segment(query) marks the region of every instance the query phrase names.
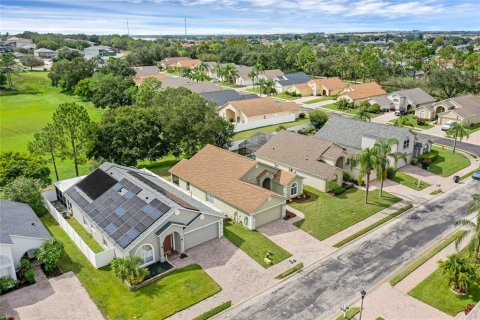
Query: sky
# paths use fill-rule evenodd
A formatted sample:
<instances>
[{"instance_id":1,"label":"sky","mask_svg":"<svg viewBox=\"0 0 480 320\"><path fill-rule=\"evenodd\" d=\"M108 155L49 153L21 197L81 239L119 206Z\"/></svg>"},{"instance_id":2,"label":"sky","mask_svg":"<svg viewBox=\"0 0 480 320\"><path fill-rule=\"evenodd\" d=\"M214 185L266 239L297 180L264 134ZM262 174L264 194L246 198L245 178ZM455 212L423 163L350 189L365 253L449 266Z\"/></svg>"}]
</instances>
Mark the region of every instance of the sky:
<instances>
[{"instance_id":1,"label":"sky","mask_svg":"<svg viewBox=\"0 0 480 320\"><path fill-rule=\"evenodd\" d=\"M347 32L423 30L431 31L480 30L480 0L419 0L415 1L383 0L175 0L36 0L32 1L14 0L0 0L0 33L20 33L26 30L45 33L127 34L127 20L131 35L161 35L184 34L184 19L187 19L187 34L256 34L324 32L328 33Z\"/></svg>"}]
</instances>

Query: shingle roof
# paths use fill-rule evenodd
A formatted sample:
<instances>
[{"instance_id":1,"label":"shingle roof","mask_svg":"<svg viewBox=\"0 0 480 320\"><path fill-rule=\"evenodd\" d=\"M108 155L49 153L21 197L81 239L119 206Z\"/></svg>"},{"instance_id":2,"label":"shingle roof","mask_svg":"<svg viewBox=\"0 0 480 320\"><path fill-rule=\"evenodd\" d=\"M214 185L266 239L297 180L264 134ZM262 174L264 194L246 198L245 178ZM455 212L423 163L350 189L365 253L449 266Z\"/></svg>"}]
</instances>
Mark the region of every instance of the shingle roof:
<instances>
[{"instance_id":1,"label":"shingle roof","mask_svg":"<svg viewBox=\"0 0 480 320\"><path fill-rule=\"evenodd\" d=\"M255 153L258 158L263 158L286 165L304 172L321 177L326 179L331 177L336 172L337 168L319 160L323 156L332 158L336 158L342 155L347 157L348 155L345 149L331 142L283 130L274 136Z\"/></svg>"},{"instance_id":2,"label":"shingle roof","mask_svg":"<svg viewBox=\"0 0 480 320\"><path fill-rule=\"evenodd\" d=\"M133 80L137 86L140 86L146 78L150 78L151 77L156 79L162 81L165 79L169 78L169 76L165 74L162 74L158 73L160 74L148 75L139 75L133 76Z\"/></svg>"},{"instance_id":3,"label":"shingle roof","mask_svg":"<svg viewBox=\"0 0 480 320\"><path fill-rule=\"evenodd\" d=\"M478 96L471 95L467 95L465 96L450 98L451 102L452 101L456 104L461 106L461 108L456 108L451 111L453 111L464 118L469 118L471 117L480 115L480 97Z\"/></svg>"},{"instance_id":4,"label":"shingle roof","mask_svg":"<svg viewBox=\"0 0 480 320\"><path fill-rule=\"evenodd\" d=\"M405 97L416 104L434 103L436 101L434 97L433 97L423 90L419 88L411 88L413 89L408 89L396 91L391 94L396 94L401 97Z\"/></svg>"},{"instance_id":5,"label":"shingle roof","mask_svg":"<svg viewBox=\"0 0 480 320\"><path fill-rule=\"evenodd\" d=\"M242 79L249 80L250 78L249 73L252 71L253 67L248 66L236 65L235 66L236 70L237 69L239 77L244 78Z\"/></svg>"},{"instance_id":6,"label":"shingle roof","mask_svg":"<svg viewBox=\"0 0 480 320\"><path fill-rule=\"evenodd\" d=\"M50 49L44 48L38 48L40 49L36 49L35 52L44 53L54 53L55 51Z\"/></svg>"},{"instance_id":7,"label":"shingle roof","mask_svg":"<svg viewBox=\"0 0 480 320\"><path fill-rule=\"evenodd\" d=\"M379 95L381 96L376 96L371 98L374 102L378 104L382 107L385 108L389 108L393 106L393 102L386 96L388 95Z\"/></svg>"},{"instance_id":8,"label":"shingle roof","mask_svg":"<svg viewBox=\"0 0 480 320\"><path fill-rule=\"evenodd\" d=\"M282 78L276 81L282 85L283 86L296 84L305 83L309 81L310 77L304 73L302 72L297 72L299 73L284 74L283 77L287 79Z\"/></svg>"},{"instance_id":9,"label":"shingle roof","mask_svg":"<svg viewBox=\"0 0 480 320\"><path fill-rule=\"evenodd\" d=\"M5 244L13 244L11 236L19 236L44 239L49 239L51 238L50 234L30 206L26 204L7 200L0 200L0 243Z\"/></svg>"},{"instance_id":10,"label":"shingle roof","mask_svg":"<svg viewBox=\"0 0 480 320\"><path fill-rule=\"evenodd\" d=\"M299 105L294 102L280 102L276 101L270 97L265 97L259 98L245 100L233 101L229 103L235 109L244 113L248 117L262 115L271 114L288 111L296 111L300 109Z\"/></svg>"},{"instance_id":11,"label":"shingle roof","mask_svg":"<svg viewBox=\"0 0 480 320\"><path fill-rule=\"evenodd\" d=\"M268 201L270 197L284 198L271 191L247 182L240 179L258 163L248 158L211 145L207 145L194 156L190 159L185 159L181 161L168 171L193 185L238 208L250 214L254 213L262 204Z\"/></svg>"},{"instance_id":12,"label":"shingle roof","mask_svg":"<svg viewBox=\"0 0 480 320\"><path fill-rule=\"evenodd\" d=\"M181 65L178 67L194 67L200 64L201 62L201 60L197 59L185 59L183 60L179 60L177 64Z\"/></svg>"},{"instance_id":13,"label":"shingle roof","mask_svg":"<svg viewBox=\"0 0 480 320\"><path fill-rule=\"evenodd\" d=\"M329 90L339 90L344 89L349 86L348 85L347 83L343 82L340 78L336 77L332 77L330 78L312 79L311 81L315 82L317 85L321 85L328 89Z\"/></svg>"},{"instance_id":14,"label":"shingle roof","mask_svg":"<svg viewBox=\"0 0 480 320\"><path fill-rule=\"evenodd\" d=\"M227 103L232 101L243 100L249 99L258 98L258 95L254 94L241 94L239 93L235 90L232 89L230 90L215 91L209 92L204 92L200 93L205 99L210 100L216 103L218 107L219 106L222 106Z\"/></svg>"},{"instance_id":15,"label":"shingle roof","mask_svg":"<svg viewBox=\"0 0 480 320\"><path fill-rule=\"evenodd\" d=\"M385 95L387 93L375 82L369 82L371 83L353 84L349 86L350 92L345 93L345 95L349 96L352 100L362 99L381 95Z\"/></svg>"},{"instance_id":16,"label":"shingle roof","mask_svg":"<svg viewBox=\"0 0 480 320\"><path fill-rule=\"evenodd\" d=\"M274 69L270 70L265 70L261 73L268 79L273 80L278 77L284 75L283 71L282 71L279 69Z\"/></svg>"},{"instance_id":17,"label":"shingle roof","mask_svg":"<svg viewBox=\"0 0 480 320\"><path fill-rule=\"evenodd\" d=\"M136 70L136 74L137 76L154 75L158 75L160 71L158 67L156 66L140 66L133 68Z\"/></svg>"},{"instance_id":18,"label":"shingle roof","mask_svg":"<svg viewBox=\"0 0 480 320\"><path fill-rule=\"evenodd\" d=\"M185 57L168 57L160 61L161 64L163 64L168 67L169 66L176 65L178 61L187 60L191 58Z\"/></svg>"},{"instance_id":19,"label":"shingle roof","mask_svg":"<svg viewBox=\"0 0 480 320\"><path fill-rule=\"evenodd\" d=\"M411 133L409 129L395 126L363 121L336 115L332 115L329 120L315 135L316 138L327 140L348 148L352 148L358 150L362 150L362 137L366 136L370 137L387 139L394 138L401 141Z\"/></svg>"}]
</instances>

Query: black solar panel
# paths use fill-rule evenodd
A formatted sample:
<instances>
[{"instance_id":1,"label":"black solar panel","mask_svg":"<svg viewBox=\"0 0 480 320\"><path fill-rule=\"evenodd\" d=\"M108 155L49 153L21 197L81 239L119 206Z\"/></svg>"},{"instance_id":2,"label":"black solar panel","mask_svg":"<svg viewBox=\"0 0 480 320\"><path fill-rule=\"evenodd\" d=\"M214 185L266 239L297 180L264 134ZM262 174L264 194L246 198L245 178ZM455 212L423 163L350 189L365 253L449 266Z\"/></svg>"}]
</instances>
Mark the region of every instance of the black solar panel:
<instances>
[{"instance_id":1,"label":"black solar panel","mask_svg":"<svg viewBox=\"0 0 480 320\"><path fill-rule=\"evenodd\" d=\"M170 192L169 192L152 181L142 175L138 173L133 171L129 171L130 174L150 187L158 192L162 194L182 207L190 210L199 211L199 209L193 206L189 203L178 197Z\"/></svg>"},{"instance_id":2,"label":"black solar panel","mask_svg":"<svg viewBox=\"0 0 480 320\"><path fill-rule=\"evenodd\" d=\"M114 178L100 169L97 169L80 181L76 186L81 190L89 197L93 200L95 200L103 194L109 189L113 187L117 182Z\"/></svg>"}]
</instances>

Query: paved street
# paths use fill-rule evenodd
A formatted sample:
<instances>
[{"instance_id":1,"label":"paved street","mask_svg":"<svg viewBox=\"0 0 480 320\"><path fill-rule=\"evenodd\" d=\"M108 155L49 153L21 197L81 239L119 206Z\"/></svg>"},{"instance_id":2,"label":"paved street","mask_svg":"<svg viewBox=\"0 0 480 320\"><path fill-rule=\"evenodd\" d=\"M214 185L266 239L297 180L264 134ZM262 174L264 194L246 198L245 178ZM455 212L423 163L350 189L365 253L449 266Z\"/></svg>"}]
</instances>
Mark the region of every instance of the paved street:
<instances>
[{"instance_id":1,"label":"paved street","mask_svg":"<svg viewBox=\"0 0 480 320\"><path fill-rule=\"evenodd\" d=\"M453 140L445 138L429 135L422 133L417 132L417 135L421 137L430 139L434 144L441 144L449 146L453 146ZM468 143L459 141L457 141L457 148L459 148L478 155L480 156L480 146L478 145L473 144L472 145L473 141L472 139L472 143ZM480 140L479 142L476 143L480 143Z\"/></svg>"},{"instance_id":2,"label":"paved street","mask_svg":"<svg viewBox=\"0 0 480 320\"><path fill-rule=\"evenodd\" d=\"M440 238L453 230L455 220L466 215L466 209L471 202L471 194L480 193L480 183L471 180L452 192L448 192L398 218L392 223L382 226L359 241L338 251L334 255L313 268L274 287L221 315L222 319L326 319L338 313L340 305L353 303L358 297L360 291L363 287L368 291L374 286L417 255Z\"/></svg>"}]
</instances>

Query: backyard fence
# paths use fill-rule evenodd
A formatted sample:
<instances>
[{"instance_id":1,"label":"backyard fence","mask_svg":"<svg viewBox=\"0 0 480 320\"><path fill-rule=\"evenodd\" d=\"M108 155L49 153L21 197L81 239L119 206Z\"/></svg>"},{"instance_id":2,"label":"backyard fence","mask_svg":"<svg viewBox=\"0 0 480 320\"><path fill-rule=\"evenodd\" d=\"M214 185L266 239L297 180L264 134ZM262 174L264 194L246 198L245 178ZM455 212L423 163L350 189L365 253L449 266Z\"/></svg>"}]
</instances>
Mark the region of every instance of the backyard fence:
<instances>
[{"instance_id":1,"label":"backyard fence","mask_svg":"<svg viewBox=\"0 0 480 320\"><path fill-rule=\"evenodd\" d=\"M277 117L265 119L257 121L250 122L244 123L239 123L235 124L234 132L238 132L248 130L260 127L285 123L291 122L295 121L296 117L293 113L290 115Z\"/></svg>"},{"instance_id":2,"label":"backyard fence","mask_svg":"<svg viewBox=\"0 0 480 320\"><path fill-rule=\"evenodd\" d=\"M113 248L97 253L93 252L90 248L64 218L52 204L51 202L57 200L55 189L42 194L44 202L48 210L53 217L76 245L95 268L100 268L109 264L115 257Z\"/></svg>"}]
</instances>

